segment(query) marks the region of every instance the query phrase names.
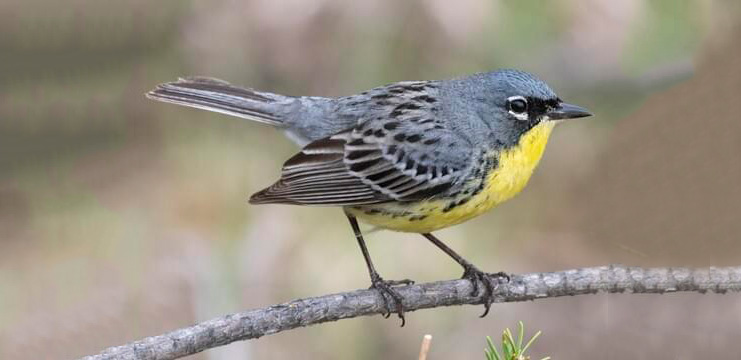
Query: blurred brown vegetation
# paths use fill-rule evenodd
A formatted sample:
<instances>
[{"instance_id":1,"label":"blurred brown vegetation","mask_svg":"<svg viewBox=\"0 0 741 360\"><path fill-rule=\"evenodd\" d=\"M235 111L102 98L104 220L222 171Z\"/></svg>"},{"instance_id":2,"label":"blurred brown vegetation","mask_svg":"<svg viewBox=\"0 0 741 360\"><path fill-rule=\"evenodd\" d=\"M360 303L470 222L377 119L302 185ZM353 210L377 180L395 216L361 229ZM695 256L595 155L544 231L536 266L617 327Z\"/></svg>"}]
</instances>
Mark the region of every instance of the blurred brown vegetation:
<instances>
[{"instance_id":1,"label":"blurred brown vegetation","mask_svg":"<svg viewBox=\"0 0 741 360\"><path fill-rule=\"evenodd\" d=\"M630 261L637 254L643 257L642 264L667 265L679 263L698 266L738 264L741 259L741 221L741 115L735 105L741 92L741 31L736 31L733 40L709 50L692 79L648 99L639 111L616 124L610 135L610 141L592 176L585 179L589 184L582 200L585 237L606 253L611 253L618 247L628 250L615 259Z\"/></svg>"},{"instance_id":2,"label":"blurred brown vegetation","mask_svg":"<svg viewBox=\"0 0 741 360\"><path fill-rule=\"evenodd\" d=\"M560 126L533 181L522 195L489 214L440 234L450 245L489 270L542 271L616 262L645 266L734 265L741 263L738 229L741 131L735 103L741 93L739 5L731 1L492 1L403 1L344 2L339 0L102 2L89 0L45 1L0 0L0 359L72 358L229 312L310 296L365 287L368 281L360 255L339 210L247 205L246 198L275 179L280 165L296 148L273 129L220 115L149 102L142 94L158 83L184 75L208 75L275 92L330 96L347 94L392 81L440 78L510 66L541 74L565 99L589 108L598 116ZM439 309L410 314L405 328L379 317L343 321L231 345L193 357L206 359L291 358L341 359L414 358L422 333L436 336L431 358L483 358L484 338L520 321L545 332L534 350L562 359L601 358L657 359L730 358L741 351L741 302L730 296L599 296L495 306L487 319L478 320L479 308ZM418 236L376 231L370 235L372 254L384 276L428 281L459 276L458 267Z\"/></svg>"}]
</instances>

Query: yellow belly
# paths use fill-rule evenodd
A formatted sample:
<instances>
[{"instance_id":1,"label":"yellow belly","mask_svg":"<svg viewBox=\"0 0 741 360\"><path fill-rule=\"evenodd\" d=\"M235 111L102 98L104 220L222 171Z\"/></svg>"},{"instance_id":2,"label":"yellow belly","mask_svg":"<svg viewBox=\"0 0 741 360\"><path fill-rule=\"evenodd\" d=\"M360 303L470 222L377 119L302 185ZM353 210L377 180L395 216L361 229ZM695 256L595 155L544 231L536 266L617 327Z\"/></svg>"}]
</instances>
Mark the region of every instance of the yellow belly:
<instances>
[{"instance_id":1,"label":"yellow belly","mask_svg":"<svg viewBox=\"0 0 741 360\"><path fill-rule=\"evenodd\" d=\"M498 166L487 174L481 191L471 197L464 203L444 211L452 200L444 199L408 204L391 203L375 205L371 207L349 208L345 210L365 222L378 227L396 231L422 233L430 232L464 222L489 210L519 193L526 185L543 154L549 137L555 124L553 121L544 121L522 136L517 146L496 154L492 152L489 156L498 156Z\"/></svg>"}]
</instances>

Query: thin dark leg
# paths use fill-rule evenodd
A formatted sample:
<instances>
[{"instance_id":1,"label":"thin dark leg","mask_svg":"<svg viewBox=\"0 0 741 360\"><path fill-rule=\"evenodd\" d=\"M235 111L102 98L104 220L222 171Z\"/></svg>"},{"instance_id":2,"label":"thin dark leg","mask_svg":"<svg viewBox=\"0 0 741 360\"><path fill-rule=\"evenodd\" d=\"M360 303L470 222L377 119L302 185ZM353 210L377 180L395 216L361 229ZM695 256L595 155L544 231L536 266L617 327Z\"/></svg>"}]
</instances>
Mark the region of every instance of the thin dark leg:
<instances>
[{"instance_id":1,"label":"thin dark leg","mask_svg":"<svg viewBox=\"0 0 741 360\"><path fill-rule=\"evenodd\" d=\"M493 300L493 294L501 279L510 280L509 275L503 272L493 273L485 273L463 258L440 240L430 233L426 233L422 235L452 258L464 268L464 273L462 277L471 281L473 288L472 296L477 296L479 293L479 282L483 283L485 288L484 297L485 312L480 317L484 317L488 314Z\"/></svg>"},{"instance_id":2,"label":"thin dark leg","mask_svg":"<svg viewBox=\"0 0 741 360\"><path fill-rule=\"evenodd\" d=\"M399 317L402 321L401 326L403 327L405 324L404 310L401 295L392 287L395 285L409 285L415 283L411 280L407 279L395 281L387 281L382 278L375 269L368 250L356 219L353 215L346 214L362 252L364 258L368 269L372 284L371 288L378 290L386 302L387 313L383 315L387 318L391 315L391 308L387 296L392 299Z\"/></svg>"}]
</instances>

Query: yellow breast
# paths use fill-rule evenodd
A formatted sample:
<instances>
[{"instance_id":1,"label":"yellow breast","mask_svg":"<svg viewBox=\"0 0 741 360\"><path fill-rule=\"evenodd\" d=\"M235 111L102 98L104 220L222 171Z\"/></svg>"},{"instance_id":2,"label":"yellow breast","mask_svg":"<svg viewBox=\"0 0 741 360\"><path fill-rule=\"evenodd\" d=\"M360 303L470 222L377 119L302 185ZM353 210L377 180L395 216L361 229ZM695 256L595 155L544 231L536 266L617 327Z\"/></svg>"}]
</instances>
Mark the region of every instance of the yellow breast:
<instances>
[{"instance_id":1,"label":"yellow breast","mask_svg":"<svg viewBox=\"0 0 741 360\"><path fill-rule=\"evenodd\" d=\"M408 204L389 203L359 208L346 208L348 212L366 222L381 228L404 232L427 233L464 222L489 210L519 193L526 185L543 154L549 137L556 122L552 121L544 121L530 130L522 136L517 146L497 153L491 152L488 156L497 157L497 166L486 174L482 190L472 195L460 195L455 198Z\"/></svg>"}]
</instances>

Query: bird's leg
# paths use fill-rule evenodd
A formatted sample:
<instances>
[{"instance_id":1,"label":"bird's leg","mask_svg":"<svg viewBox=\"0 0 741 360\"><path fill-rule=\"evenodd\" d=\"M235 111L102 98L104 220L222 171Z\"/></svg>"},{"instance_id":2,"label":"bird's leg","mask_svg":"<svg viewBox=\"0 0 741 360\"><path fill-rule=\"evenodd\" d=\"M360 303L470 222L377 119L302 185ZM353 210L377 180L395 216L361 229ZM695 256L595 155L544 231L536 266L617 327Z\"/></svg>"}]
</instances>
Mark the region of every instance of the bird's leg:
<instances>
[{"instance_id":1,"label":"bird's leg","mask_svg":"<svg viewBox=\"0 0 741 360\"><path fill-rule=\"evenodd\" d=\"M389 297L393 301L395 309L402 322L401 327L405 325L404 309L402 301L402 296L392 287L396 285L410 285L415 282L409 279L397 280L384 280L375 269L368 250L356 219L353 215L346 214L362 252L364 258L368 269L372 284L370 288L378 290L381 294L386 304L387 313L383 316L387 318L391 315L391 307Z\"/></svg>"},{"instance_id":2,"label":"bird's leg","mask_svg":"<svg viewBox=\"0 0 741 360\"><path fill-rule=\"evenodd\" d=\"M486 273L480 270L475 266L463 258L440 240L430 233L421 234L452 258L464 268L464 272L462 278L468 279L473 285L472 296L478 296L480 292L479 283L483 283L485 288L484 295L484 301L485 311L480 317L484 317L488 314L493 300L493 294L501 280L505 280L505 282L509 282L510 276L504 272L490 273Z\"/></svg>"}]
</instances>

